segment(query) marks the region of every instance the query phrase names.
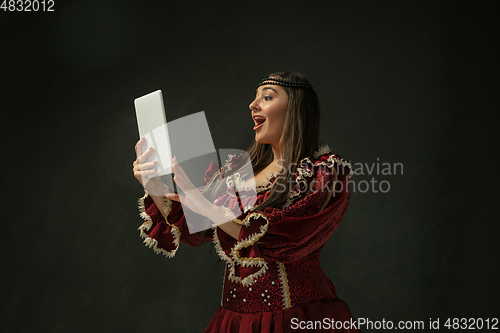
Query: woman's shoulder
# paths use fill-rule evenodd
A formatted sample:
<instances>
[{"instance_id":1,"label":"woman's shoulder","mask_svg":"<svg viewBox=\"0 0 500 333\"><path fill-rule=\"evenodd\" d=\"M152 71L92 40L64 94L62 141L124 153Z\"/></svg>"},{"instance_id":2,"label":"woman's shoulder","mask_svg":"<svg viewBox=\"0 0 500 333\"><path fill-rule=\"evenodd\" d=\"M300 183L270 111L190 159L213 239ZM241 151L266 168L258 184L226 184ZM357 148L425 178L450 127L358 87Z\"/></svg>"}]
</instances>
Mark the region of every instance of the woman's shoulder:
<instances>
[{"instance_id":1,"label":"woman's shoulder","mask_svg":"<svg viewBox=\"0 0 500 333\"><path fill-rule=\"evenodd\" d=\"M302 159L296 169L295 176L295 183L292 187L286 203L283 208L288 208L294 203L311 195L315 196L324 189L329 189L339 181L342 183L346 183L353 173L350 163L339 155L331 152L327 144L319 148L311 157L306 157Z\"/></svg>"},{"instance_id":2,"label":"woman's shoulder","mask_svg":"<svg viewBox=\"0 0 500 333\"><path fill-rule=\"evenodd\" d=\"M216 177L223 178L227 174L231 172L235 167L240 165L242 161L248 160L248 155L244 152L239 154L228 154L226 160L223 160L221 155L221 162L223 161L223 164L219 165L217 162L212 161L209 166L205 173L205 182L210 182L210 180Z\"/></svg>"},{"instance_id":3,"label":"woman's shoulder","mask_svg":"<svg viewBox=\"0 0 500 333\"><path fill-rule=\"evenodd\" d=\"M322 145L311 157L307 157L301 160L298 166L297 171L298 175L306 173L311 177L315 175L326 168L331 169L335 168L335 172L343 174L350 178L354 173L351 166L351 163L337 154L332 153L328 145Z\"/></svg>"},{"instance_id":4,"label":"woman's shoulder","mask_svg":"<svg viewBox=\"0 0 500 333\"><path fill-rule=\"evenodd\" d=\"M222 166L222 170L226 172L230 171L234 168L239 165L243 162L245 162L249 160L249 155L245 152L243 152L239 154L228 154L227 158ZM221 160L222 162L222 157Z\"/></svg>"}]
</instances>

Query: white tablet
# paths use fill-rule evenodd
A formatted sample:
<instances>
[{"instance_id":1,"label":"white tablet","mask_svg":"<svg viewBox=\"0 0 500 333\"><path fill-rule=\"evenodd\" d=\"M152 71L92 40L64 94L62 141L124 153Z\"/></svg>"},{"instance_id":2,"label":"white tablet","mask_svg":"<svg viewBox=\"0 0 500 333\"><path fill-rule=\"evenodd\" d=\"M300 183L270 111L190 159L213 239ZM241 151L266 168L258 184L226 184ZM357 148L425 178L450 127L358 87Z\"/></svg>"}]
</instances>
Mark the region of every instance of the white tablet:
<instances>
[{"instance_id":1,"label":"white tablet","mask_svg":"<svg viewBox=\"0 0 500 333\"><path fill-rule=\"evenodd\" d=\"M170 142L168 134L165 112L161 90L158 90L134 100L139 133L140 137L145 137L146 141L142 148L143 152L153 146L154 151L147 160L148 163L156 159L158 160L157 173L147 177L151 178L172 173L171 167L172 161ZM137 153L142 154L142 152Z\"/></svg>"}]
</instances>

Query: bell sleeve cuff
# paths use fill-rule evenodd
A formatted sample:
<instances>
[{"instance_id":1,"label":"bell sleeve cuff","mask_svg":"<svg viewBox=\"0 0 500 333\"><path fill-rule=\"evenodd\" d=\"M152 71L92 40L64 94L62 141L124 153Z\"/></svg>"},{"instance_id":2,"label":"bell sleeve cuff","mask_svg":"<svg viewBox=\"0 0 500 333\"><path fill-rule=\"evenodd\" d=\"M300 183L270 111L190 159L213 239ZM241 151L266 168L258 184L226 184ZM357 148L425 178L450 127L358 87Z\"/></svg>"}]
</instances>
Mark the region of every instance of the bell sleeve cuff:
<instances>
[{"instance_id":1,"label":"bell sleeve cuff","mask_svg":"<svg viewBox=\"0 0 500 333\"><path fill-rule=\"evenodd\" d=\"M211 232L198 234L198 233L191 234L187 225L182 206L179 202L171 200L165 197L164 205L162 208L164 211L164 216L160 211L147 191L145 191L145 195L139 199L139 209L140 215L144 222L138 229L141 237L146 245L154 250L155 253L164 255L169 258L174 257L178 249L181 242L193 247L203 244L211 239ZM168 193L168 188L165 189Z\"/></svg>"},{"instance_id":2,"label":"bell sleeve cuff","mask_svg":"<svg viewBox=\"0 0 500 333\"><path fill-rule=\"evenodd\" d=\"M139 207L140 217L145 221L138 229L140 232L140 237L144 239L144 242L148 247L153 248L154 252L158 254L160 253L170 258L174 257L179 245L181 234L179 227L166 221L160 211L147 191L145 191L145 195L139 199ZM172 209L172 201L165 197L165 203L163 208L165 215L169 216Z\"/></svg>"}]
</instances>

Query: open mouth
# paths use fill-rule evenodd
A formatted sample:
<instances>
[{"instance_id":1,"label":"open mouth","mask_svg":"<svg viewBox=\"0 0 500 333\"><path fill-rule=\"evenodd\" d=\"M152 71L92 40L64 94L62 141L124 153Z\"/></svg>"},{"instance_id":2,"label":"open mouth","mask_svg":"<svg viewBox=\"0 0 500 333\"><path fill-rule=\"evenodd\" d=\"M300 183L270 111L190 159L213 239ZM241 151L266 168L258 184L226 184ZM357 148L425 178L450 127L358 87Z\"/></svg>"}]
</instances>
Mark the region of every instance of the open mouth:
<instances>
[{"instance_id":1,"label":"open mouth","mask_svg":"<svg viewBox=\"0 0 500 333\"><path fill-rule=\"evenodd\" d=\"M259 116L254 116L253 118L256 124L253 129L256 130L261 127L265 123L266 119L266 118Z\"/></svg>"}]
</instances>

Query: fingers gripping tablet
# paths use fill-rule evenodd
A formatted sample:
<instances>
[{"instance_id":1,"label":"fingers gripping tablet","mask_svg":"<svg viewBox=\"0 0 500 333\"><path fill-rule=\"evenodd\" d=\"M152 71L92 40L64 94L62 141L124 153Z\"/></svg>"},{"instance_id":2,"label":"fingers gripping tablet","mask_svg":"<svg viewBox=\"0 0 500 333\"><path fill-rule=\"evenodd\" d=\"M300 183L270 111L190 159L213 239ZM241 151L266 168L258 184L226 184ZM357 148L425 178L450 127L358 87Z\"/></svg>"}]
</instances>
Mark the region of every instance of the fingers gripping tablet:
<instances>
[{"instance_id":1,"label":"fingers gripping tablet","mask_svg":"<svg viewBox=\"0 0 500 333\"><path fill-rule=\"evenodd\" d=\"M171 154L169 138L167 129L165 112L161 90L156 91L136 99L134 101L139 132L140 137L145 137L146 140L142 147L142 152L138 152L139 155L145 152L153 146L154 151L145 162L158 161L156 173L147 177L151 178L171 173L171 162L172 158Z\"/></svg>"}]
</instances>

